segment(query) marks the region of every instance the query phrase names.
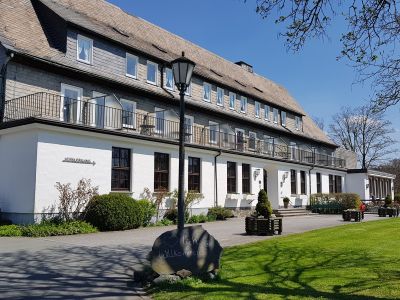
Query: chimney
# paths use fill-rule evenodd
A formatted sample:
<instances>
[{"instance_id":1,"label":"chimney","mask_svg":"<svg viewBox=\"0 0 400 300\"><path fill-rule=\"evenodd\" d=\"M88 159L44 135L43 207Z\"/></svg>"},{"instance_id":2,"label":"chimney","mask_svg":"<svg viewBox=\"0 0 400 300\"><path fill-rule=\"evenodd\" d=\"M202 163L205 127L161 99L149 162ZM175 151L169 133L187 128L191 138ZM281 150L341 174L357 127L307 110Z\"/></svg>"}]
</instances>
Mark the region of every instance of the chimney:
<instances>
[{"instance_id":1,"label":"chimney","mask_svg":"<svg viewBox=\"0 0 400 300\"><path fill-rule=\"evenodd\" d=\"M252 66L249 64L243 61L239 61L234 64L236 64L240 66L246 70L251 73L253 73L253 66Z\"/></svg>"}]
</instances>

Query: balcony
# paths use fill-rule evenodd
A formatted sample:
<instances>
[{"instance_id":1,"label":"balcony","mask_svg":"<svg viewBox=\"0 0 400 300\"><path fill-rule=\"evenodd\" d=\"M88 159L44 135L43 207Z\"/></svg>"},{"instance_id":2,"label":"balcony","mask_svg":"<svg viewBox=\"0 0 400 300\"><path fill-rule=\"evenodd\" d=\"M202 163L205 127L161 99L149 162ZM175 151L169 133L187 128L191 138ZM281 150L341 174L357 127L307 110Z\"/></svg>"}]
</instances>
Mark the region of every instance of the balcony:
<instances>
[{"instance_id":1,"label":"balcony","mask_svg":"<svg viewBox=\"0 0 400 300\"><path fill-rule=\"evenodd\" d=\"M123 110L116 99L114 105L102 105L98 102L106 103L106 97L95 98L81 101L47 93L36 93L11 100L6 102L4 112L4 123L30 118L46 119L79 126L122 132L128 134L144 136L158 140L178 141L179 135L179 122L156 117L155 113L141 114ZM186 145L195 145L215 149L220 149L236 153L246 153L268 158L338 168L345 168L345 160L327 155L296 148L283 144L279 144L272 141L251 138L239 133L235 134L197 125L187 124L185 128Z\"/></svg>"}]
</instances>

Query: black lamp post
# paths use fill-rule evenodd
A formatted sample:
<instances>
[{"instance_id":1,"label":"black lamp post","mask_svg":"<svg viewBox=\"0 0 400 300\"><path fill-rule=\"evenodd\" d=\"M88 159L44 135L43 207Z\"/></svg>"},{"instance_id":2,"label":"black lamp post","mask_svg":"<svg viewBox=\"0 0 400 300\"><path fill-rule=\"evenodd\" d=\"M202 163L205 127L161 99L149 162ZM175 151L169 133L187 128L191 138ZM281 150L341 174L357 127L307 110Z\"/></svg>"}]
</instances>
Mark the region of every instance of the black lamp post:
<instances>
[{"instance_id":1,"label":"black lamp post","mask_svg":"<svg viewBox=\"0 0 400 300\"><path fill-rule=\"evenodd\" d=\"M195 63L188 59L184 56L184 52L182 52L182 57L179 58L171 62L172 63L172 67L175 85L176 85L180 93L180 111L179 134L179 172L178 195L178 229L181 230L184 228L184 209L184 196L185 198L184 186L185 182L184 177L185 147L184 148L185 137L185 106L184 99L185 93L189 85L195 65Z\"/></svg>"}]
</instances>

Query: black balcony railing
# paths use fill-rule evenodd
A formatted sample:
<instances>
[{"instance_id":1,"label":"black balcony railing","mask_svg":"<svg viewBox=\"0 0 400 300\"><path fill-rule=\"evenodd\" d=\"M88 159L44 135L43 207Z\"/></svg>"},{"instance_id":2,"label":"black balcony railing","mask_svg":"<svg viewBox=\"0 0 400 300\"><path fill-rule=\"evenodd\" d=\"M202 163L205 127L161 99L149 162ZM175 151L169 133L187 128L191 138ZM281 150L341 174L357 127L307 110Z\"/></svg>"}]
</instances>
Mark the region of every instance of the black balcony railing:
<instances>
[{"instance_id":1,"label":"black balcony railing","mask_svg":"<svg viewBox=\"0 0 400 300\"><path fill-rule=\"evenodd\" d=\"M179 122L156 117L154 113L145 114L135 113L121 109L119 105L103 105L99 103L102 97L81 101L47 93L37 93L6 101L4 111L4 122L34 117L48 119L82 126L112 130L170 140L179 140ZM235 134L200 126L187 124L185 129L186 143L227 150L257 154L262 156L304 163L341 168L345 168L345 160L324 154L320 154L290 146L253 138L239 134Z\"/></svg>"}]
</instances>

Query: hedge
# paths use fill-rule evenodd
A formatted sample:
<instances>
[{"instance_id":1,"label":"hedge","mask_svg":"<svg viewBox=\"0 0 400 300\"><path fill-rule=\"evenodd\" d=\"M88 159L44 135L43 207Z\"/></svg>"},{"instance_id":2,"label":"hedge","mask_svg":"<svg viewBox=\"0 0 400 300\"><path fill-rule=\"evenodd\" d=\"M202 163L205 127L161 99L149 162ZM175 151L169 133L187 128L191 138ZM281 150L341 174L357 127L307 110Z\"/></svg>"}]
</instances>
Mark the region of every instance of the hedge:
<instances>
[{"instance_id":1,"label":"hedge","mask_svg":"<svg viewBox=\"0 0 400 300\"><path fill-rule=\"evenodd\" d=\"M329 194L320 193L316 194L312 194L310 197L310 208L314 213L331 214L339 214L343 212L343 210L350 209L359 209L362 202L359 195L354 193L343 193Z\"/></svg>"},{"instance_id":2,"label":"hedge","mask_svg":"<svg viewBox=\"0 0 400 300\"><path fill-rule=\"evenodd\" d=\"M215 218L217 220L226 220L227 218L231 218L234 216L232 210L225 208L217 206L218 207L209 208L208 211L207 215L211 218Z\"/></svg>"},{"instance_id":3,"label":"hedge","mask_svg":"<svg viewBox=\"0 0 400 300\"><path fill-rule=\"evenodd\" d=\"M88 222L102 231L111 231L132 229L148 225L155 211L154 207L148 200L142 200L138 201L133 199L129 195L120 193L111 193L109 194L96 196L92 198L87 207L84 215L85 215L84 219Z\"/></svg>"}]
</instances>

